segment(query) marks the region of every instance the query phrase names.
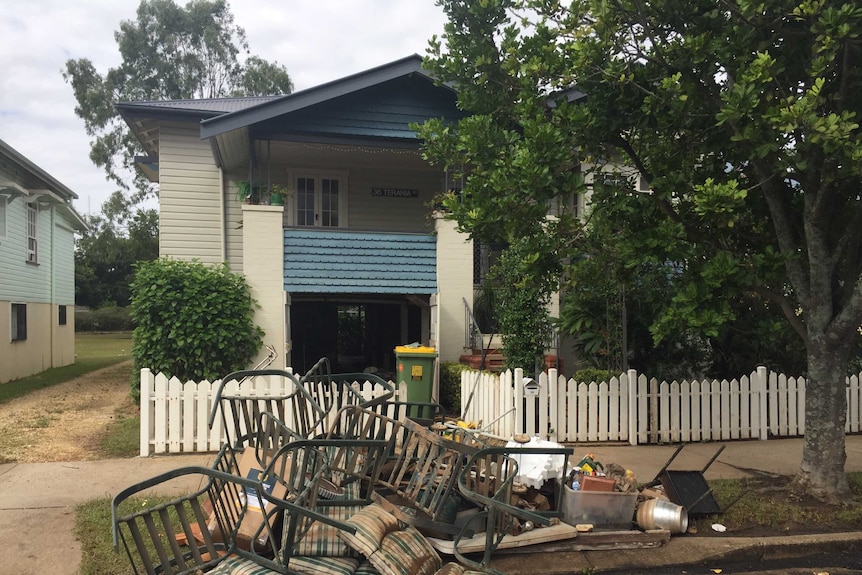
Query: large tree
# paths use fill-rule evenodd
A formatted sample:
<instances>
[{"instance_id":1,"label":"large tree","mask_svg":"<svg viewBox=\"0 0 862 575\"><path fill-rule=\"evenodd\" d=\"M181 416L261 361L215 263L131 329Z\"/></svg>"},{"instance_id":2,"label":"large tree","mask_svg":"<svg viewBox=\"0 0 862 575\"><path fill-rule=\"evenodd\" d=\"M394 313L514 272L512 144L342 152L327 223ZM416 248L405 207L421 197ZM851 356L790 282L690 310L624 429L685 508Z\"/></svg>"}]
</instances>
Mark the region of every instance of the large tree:
<instances>
[{"instance_id":1,"label":"large tree","mask_svg":"<svg viewBox=\"0 0 862 575\"><path fill-rule=\"evenodd\" d=\"M713 335L741 312L732 304L739 293L755 294L779 310L805 344L807 360L806 434L796 485L825 500L840 501L849 493L844 467L845 381L849 359L862 319L862 198L862 136L857 119L862 105L862 67L859 62L862 9L857 3L805 0L725 1L541 0L439 0L449 19L442 40L433 40L427 66L441 79L457 86L461 105L475 114L454 128L432 121L423 130L430 158L455 171L466 165L467 178L459 197L449 196L446 202L462 228L480 237L491 228L504 228L513 237L544 222L547 202L585 188L577 176L578 166L621 165L650 184L649 204L659 216L651 226L628 233L628 254L638 261L667 262L677 276L673 295L651 326L657 339L681 327ZM576 256L579 233L571 213L553 227L560 257ZM604 207L618 205L611 195Z\"/></svg>"},{"instance_id":2,"label":"large tree","mask_svg":"<svg viewBox=\"0 0 862 575\"><path fill-rule=\"evenodd\" d=\"M131 283L136 262L158 259L158 212L154 209L140 209L129 215L127 199L118 191L102 206L102 214L87 216L88 229L76 240L75 263L76 304L96 308L112 305L123 307L130 305L131 295Z\"/></svg>"},{"instance_id":3,"label":"large tree","mask_svg":"<svg viewBox=\"0 0 862 575\"><path fill-rule=\"evenodd\" d=\"M102 76L89 58L67 60L64 77L72 86L77 103L75 112L84 122L87 133L92 138L90 159L104 169L107 177L125 190L133 188L138 199L153 193L152 185L133 167L134 157L141 154L140 146L114 109L115 102L201 98L216 98L228 96L288 94L293 90L292 82L284 66L253 56L240 59L249 49L244 29L236 25L226 0L192 0L182 8L172 0L141 0L135 20L123 20L115 35L122 61L118 67L110 69Z\"/></svg>"}]
</instances>

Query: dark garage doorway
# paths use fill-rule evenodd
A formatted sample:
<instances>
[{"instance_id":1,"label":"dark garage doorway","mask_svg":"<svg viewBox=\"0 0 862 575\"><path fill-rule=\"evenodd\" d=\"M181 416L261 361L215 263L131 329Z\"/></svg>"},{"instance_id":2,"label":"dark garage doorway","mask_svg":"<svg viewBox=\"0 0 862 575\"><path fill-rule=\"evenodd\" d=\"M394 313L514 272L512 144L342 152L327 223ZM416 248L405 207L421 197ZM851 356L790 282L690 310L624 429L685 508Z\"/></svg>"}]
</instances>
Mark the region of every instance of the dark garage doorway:
<instances>
[{"instance_id":1,"label":"dark garage doorway","mask_svg":"<svg viewBox=\"0 0 862 575\"><path fill-rule=\"evenodd\" d=\"M303 374L322 357L328 357L333 372L361 372L368 368L375 368L378 374L387 379L394 379L395 371L394 347L421 340L422 308L406 300L402 303L393 302L391 298L386 301L340 299L336 300L307 300L294 298L290 307L291 365L296 373ZM406 333L402 333L402 313L406 314Z\"/></svg>"}]
</instances>

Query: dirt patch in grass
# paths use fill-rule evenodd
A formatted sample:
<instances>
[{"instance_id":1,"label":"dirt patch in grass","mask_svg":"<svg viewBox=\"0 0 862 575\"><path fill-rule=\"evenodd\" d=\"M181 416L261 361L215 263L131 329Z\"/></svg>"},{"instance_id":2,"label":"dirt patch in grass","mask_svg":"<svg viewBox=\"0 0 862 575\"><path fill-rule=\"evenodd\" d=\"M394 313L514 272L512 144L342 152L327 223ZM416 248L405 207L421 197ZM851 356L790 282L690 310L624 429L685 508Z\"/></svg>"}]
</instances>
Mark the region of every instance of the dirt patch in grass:
<instances>
[{"instance_id":1,"label":"dirt patch in grass","mask_svg":"<svg viewBox=\"0 0 862 575\"><path fill-rule=\"evenodd\" d=\"M108 428L118 419L135 416L139 408L129 398L129 381L131 361L126 361L14 399L0 404L0 463L19 462L78 461L105 458L102 443Z\"/></svg>"}]
</instances>

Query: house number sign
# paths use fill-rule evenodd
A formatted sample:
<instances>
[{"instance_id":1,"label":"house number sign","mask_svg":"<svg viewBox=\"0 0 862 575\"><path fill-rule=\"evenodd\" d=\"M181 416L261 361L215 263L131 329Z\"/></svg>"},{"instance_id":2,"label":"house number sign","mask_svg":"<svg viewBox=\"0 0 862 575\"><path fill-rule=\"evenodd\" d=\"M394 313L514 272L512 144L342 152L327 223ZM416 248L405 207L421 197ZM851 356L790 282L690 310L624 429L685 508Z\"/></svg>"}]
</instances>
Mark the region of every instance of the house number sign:
<instances>
[{"instance_id":1,"label":"house number sign","mask_svg":"<svg viewBox=\"0 0 862 575\"><path fill-rule=\"evenodd\" d=\"M389 188L372 188L371 193L372 197L393 198L417 198L419 193L419 189Z\"/></svg>"}]
</instances>

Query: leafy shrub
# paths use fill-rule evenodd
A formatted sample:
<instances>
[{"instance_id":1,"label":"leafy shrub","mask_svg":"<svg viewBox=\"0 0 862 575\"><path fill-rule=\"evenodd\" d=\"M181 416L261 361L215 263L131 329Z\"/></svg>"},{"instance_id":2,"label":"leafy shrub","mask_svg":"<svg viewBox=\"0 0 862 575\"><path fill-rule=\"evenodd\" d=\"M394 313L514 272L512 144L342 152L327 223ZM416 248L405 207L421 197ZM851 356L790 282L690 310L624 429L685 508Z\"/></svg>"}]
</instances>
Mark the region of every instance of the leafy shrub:
<instances>
[{"instance_id":1,"label":"leafy shrub","mask_svg":"<svg viewBox=\"0 0 862 575\"><path fill-rule=\"evenodd\" d=\"M553 336L553 330L547 308L552 294L557 287L558 265L546 244L550 241L549 236L541 234L534 237L522 237L510 243L507 249L501 253L499 259L489 272L488 278L495 283L494 314L498 321L503 343L506 369L523 368L528 375L542 371L542 358Z\"/></svg>"},{"instance_id":2,"label":"leafy shrub","mask_svg":"<svg viewBox=\"0 0 862 575\"><path fill-rule=\"evenodd\" d=\"M128 307L121 307L111 306L93 310L75 311L75 332L110 332L131 331L135 328L135 323L131 315L131 309Z\"/></svg>"},{"instance_id":3,"label":"leafy shrub","mask_svg":"<svg viewBox=\"0 0 862 575\"><path fill-rule=\"evenodd\" d=\"M440 367L439 396L441 404L449 414L460 414L461 406L461 372L465 369L469 369L466 365L454 362L441 362Z\"/></svg>"},{"instance_id":4,"label":"leafy shrub","mask_svg":"<svg viewBox=\"0 0 862 575\"><path fill-rule=\"evenodd\" d=\"M608 382L613 377L620 375L621 373L593 368L589 368L587 369L579 370L573 374L572 379L580 383L582 382L587 383L594 382L598 383L603 382Z\"/></svg>"},{"instance_id":5,"label":"leafy shrub","mask_svg":"<svg viewBox=\"0 0 862 575\"><path fill-rule=\"evenodd\" d=\"M263 331L253 323L255 302L251 297L244 277L230 272L226 265L212 266L195 261L190 262L161 258L157 260L138 262L132 286L132 316L138 322L134 332L133 356L135 367L132 385L134 396L139 393L139 371L144 367L184 380L213 380L233 371L247 367L262 345Z\"/></svg>"}]
</instances>

